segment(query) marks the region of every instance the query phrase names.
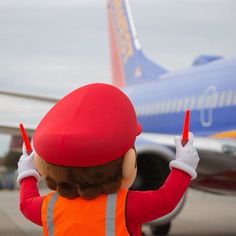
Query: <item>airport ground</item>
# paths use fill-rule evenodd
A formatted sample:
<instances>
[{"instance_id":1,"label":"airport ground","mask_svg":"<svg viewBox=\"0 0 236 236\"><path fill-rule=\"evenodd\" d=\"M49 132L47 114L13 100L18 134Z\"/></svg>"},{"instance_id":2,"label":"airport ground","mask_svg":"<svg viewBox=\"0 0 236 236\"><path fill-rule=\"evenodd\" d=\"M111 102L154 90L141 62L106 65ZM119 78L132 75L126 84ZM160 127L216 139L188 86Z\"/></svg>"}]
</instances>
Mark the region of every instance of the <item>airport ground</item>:
<instances>
[{"instance_id":1,"label":"airport ground","mask_svg":"<svg viewBox=\"0 0 236 236\"><path fill-rule=\"evenodd\" d=\"M230 236L236 235L236 197L223 196L219 195L214 195L193 190L189 190L187 201L181 213L173 221L170 236L176 236L183 235L189 236L194 235L207 236ZM0 236L37 236L41 235L41 228L27 221L21 214L18 209L18 191L0 191ZM148 228L145 228L147 235L151 235Z\"/></svg>"}]
</instances>

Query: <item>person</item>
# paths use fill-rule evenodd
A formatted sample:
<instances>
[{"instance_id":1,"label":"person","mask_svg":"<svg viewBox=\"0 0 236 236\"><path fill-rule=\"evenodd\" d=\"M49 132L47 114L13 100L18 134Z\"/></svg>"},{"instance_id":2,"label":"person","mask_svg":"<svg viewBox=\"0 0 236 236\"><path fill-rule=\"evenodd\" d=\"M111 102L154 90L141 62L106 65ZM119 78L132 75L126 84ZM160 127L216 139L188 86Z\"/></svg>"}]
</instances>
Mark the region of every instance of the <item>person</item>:
<instances>
[{"instance_id":1,"label":"person","mask_svg":"<svg viewBox=\"0 0 236 236\"><path fill-rule=\"evenodd\" d=\"M68 235L72 236L83 235L90 236L111 235L122 236L129 235L136 236L141 235L141 224L156 219L170 212L175 208L187 189L191 180L197 177L196 169L199 159L198 155L193 145L193 135L189 134L189 142L183 147L179 136L175 137L176 149L176 159L170 162L171 172L160 189L145 191L134 191L128 190L134 181L137 173L135 142L136 137L141 133L141 127L138 123L133 105L127 96L119 89L111 85L106 84L94 83L82 87L70 93L59 101L44 117L36 129L33 138L34 151L28 155L23 145L23 153L18 164L18 176L17 180L20 187L20 210L27 219L43 227L43 234L47 236L56 235ZM52 191L44 196L40 196L37 185L41 175L45 179L46 184Z\"/></svg>"}]
</instances>

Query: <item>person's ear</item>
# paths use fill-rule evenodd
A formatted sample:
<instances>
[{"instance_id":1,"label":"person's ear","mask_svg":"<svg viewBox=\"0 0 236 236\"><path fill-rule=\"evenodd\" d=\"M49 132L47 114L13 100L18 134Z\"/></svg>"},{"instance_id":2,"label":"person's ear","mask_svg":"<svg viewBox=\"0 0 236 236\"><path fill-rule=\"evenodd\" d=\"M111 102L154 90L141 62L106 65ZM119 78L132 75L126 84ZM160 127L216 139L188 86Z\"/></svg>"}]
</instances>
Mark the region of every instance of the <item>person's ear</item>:
<instances>
[{"instance_id":1,"label":"person's ear","mask_svg":"<svg viewBox=\"0 0 236 236\"><path fill-rule=\"evenodd\" d=\"M38 154L35 154L34 159L34 165L37 170L41 176L45 177L47 175L47 171L46 164L41 157L38 156Z\"/></svg>"},{"instance_id":2,"label":"person's ear","mask_svg":"<svg viewBox=\"0 0 236 236\"><path fill-rule=\"evenodd\" d=\"M132 148L130 148L126 153L124 156L123 160L122 169L122 173L123 179L127 180L131 179L133 175L136 168L136 154L134 149Z\"/></svg>"}]
</instances>

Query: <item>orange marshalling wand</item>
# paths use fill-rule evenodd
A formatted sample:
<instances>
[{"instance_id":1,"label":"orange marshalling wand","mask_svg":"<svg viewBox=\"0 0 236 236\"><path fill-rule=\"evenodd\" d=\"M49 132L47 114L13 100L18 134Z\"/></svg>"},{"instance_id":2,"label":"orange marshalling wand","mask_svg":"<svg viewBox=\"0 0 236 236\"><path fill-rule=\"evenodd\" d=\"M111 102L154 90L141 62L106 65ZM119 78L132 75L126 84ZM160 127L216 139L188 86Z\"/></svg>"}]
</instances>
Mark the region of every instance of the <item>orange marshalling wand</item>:
<instances>
[{"instance_id":1,"label":"orange marshalling wand","mask_svg":"<svg viewBox=\"0 0 236 236\"><path fill-rule=\"evenodd\" d=\"M189 124L190 116L190 111L188 108L185 113L185 117L183 129L182 136L182 145L184 146L188 141Z\"/></svg>"},{"instance_id":2,"label":"orange marshalling wand","mask_svg":"<svg viewBox=\"0 0 236 236\"><path fill-rule=\"evenodd\" d=\"M32 152L32 148L31 147L30 142L27 135L23 125L21 122L19 125L22 137L25 144L27 153L30 154Z\"/></svg>"}]
</instances>

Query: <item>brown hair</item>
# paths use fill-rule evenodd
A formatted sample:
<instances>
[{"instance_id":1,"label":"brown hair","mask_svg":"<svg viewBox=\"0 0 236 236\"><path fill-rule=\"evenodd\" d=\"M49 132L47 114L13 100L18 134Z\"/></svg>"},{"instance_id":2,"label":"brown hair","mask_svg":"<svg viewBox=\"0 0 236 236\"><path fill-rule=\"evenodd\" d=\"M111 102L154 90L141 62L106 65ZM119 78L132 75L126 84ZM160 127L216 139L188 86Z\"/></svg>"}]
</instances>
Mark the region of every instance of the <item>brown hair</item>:
<instances>
[{"instance_id":1,"label":"brown hair","mask_svg":"<svg viewBox=\"0 0 236 236\"><path fill-rule=\"evenodd\" d=\"M119 158L103 165L91 167L67 167L57 166L52 164L46 163L47 175L45 179L46 184L50 189L58 191L59 195L63 197L70 198L74 198L80 196L86 199L92 199L96 198L99 194L107 194L116 192L121 186L122 172L122 166L123 158Z\"/></svg>"}]
</instances>

